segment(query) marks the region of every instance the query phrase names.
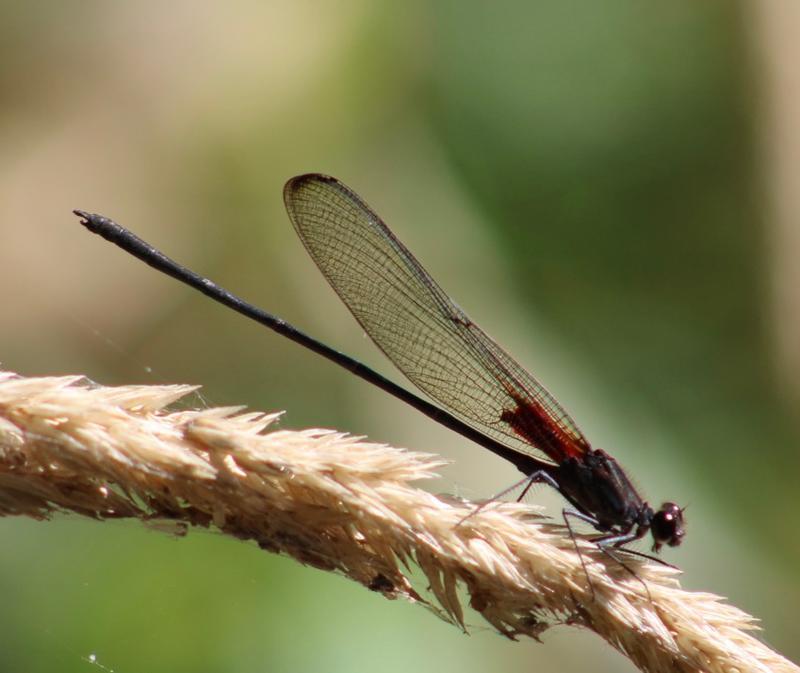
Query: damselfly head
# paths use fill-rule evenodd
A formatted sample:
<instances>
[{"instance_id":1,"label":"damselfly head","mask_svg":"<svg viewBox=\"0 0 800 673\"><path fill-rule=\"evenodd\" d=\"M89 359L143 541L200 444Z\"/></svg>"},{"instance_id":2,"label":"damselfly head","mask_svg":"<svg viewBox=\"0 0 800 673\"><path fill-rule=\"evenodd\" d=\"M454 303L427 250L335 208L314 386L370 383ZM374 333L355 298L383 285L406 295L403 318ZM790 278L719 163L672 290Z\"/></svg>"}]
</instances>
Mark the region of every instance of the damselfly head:
<instances>
[{"instance_id":1,"label":"damselfly head","mask_svg":"<svg viewBox=\"0 0 800 673\"><path fill-rule=\"evenodd\" d=\"M651 532L654 540L653 551L657 552L664 543L670 546L676 546L680 545L685 534L683 514L683 508L672 502L665 502L658 511L654 513L651 523Z\"/></svg>"}]
</instances>

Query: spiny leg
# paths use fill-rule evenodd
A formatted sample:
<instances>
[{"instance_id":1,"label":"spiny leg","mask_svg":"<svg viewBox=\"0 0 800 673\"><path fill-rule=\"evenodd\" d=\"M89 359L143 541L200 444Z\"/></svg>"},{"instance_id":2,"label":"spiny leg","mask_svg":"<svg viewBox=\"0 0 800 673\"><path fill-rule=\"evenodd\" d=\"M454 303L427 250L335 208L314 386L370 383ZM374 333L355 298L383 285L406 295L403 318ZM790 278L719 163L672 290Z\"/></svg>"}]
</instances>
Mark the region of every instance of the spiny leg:
<instances>
[{"instance_id":1,"label":"spiny leg","mask_svg":"<svg viewBox=\"0 0 800 673\"><path fill-rule=\"evenodd\" d=\"M516 502L520 502L530 489L534 483L545 483L558 490L558 486L551 476L542 470L539 470L527 476L480 504L471 512L458 521L456 526L460 526L465 521L475 515L489 505L497 501L509 493L514 491L522 485L526 484Z\"/></svg>"},{"instance_id":2,"label":"spiny leg","mask_svg":"<svg viewBox=\"0 0 800 673\"><path fill-rule=\"evenodd\" d=\"M607 556L627 571L633 577L641 583L651 603L652 597L646 583L627 565L616 555L612 551L612 549L642 537L635 532L623 534L614 534L596 537L591 540L603 554ZM562 514L564 520L592 592L592 601L596 595L595 589L587 570L585 562L577 544L573 529L567 517L570 516L598 528L598 521L593 517L571 509L563 509ZM627 552L630 550L622 549L621 551Z\"/></svg>"},{"instance_id":3,"label":"spiny leg","mask_svg":"<svg viewBox=\"0 0 800 673\"><path fill-rule=\"evenodd\" d=\"M578 555L581 565L592 595L592 601L594 601L596 596L595 588L587 569L583 556L580 551L573 529L568 518L569 515L594 526L598 524L597 520L574 510L564 508L562 511L562 517L565 523L576 553Z\"/></svg>"},{"instance_id":4,"label":"spiny leg","mask_svg":"<svg viewBox=\"0 0 800 673\"><path fill-rule=\"evenodd\" d=\"M634 556L659 563L664 566L674 569L679 570L679 567L672 564L656 556L628 548L618 547L618 551Z\"/></svg>"},{"instance_id":5,"label":"spiny leg","mask_svg":"<svg viewBox=\"0 0 800 673\"><path fill-rule=\"evenodd\" d=\"M635 555L641 555L641 553L626 549L621 545L623 545L638 539L642 536L636 532L626 534L606 536L592 540L603 553L613 560L641 584L647 594L648 600L652 603L652 596L645 581L640 577L617 555L613 552L618 551Z\"/></svg>"}]
</instances>

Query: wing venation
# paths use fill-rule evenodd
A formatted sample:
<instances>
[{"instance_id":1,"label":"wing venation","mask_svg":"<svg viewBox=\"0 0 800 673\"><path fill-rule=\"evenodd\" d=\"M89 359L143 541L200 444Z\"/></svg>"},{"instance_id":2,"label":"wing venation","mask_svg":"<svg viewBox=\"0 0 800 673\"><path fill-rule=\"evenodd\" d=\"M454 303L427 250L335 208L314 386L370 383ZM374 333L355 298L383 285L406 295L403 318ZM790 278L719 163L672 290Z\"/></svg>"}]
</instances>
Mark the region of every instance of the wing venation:
<instances>
[{"instance_id":1,"label":"wing venation","mask_svg":"<svg viewBox=\"0 0 800 673\"><path fill-rule=\"evenodd\" d=\"M557 461L584 453L590 447L579 428L550 393L468 317L438 285L370 207L358 195L334 178L312 174L292 178L284 189L284 201L293 224L304 245L322 273L374 342L410 381L454 415L494 439L522 453Z\"/></svg>"}]
</instances>

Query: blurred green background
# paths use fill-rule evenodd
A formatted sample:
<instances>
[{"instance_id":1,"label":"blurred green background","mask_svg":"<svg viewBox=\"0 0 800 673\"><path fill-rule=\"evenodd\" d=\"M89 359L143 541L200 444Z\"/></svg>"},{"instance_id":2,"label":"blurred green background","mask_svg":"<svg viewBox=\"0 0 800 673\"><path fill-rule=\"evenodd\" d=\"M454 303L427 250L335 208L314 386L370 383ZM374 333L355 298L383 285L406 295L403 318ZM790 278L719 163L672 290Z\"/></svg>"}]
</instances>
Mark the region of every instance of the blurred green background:
<instances>
[{"instance_id":1,"label":"blurred green background","mask_svg":"<svg viewBox=\"0 0 800 673\"><path fill-rule=\"evenodd\" d=\"M202 402L286 411L283 428L333 427L401 446L438 452L455 461L429 489L485 498L516 479L514 469L326 363L155 273L82 229L69 211L78 207L112 216L187 265L395 377L307 258L282 209L284 180L307 170L333 173L363 195L459 303L556 393L596 446L612 450L655 504L667 498L689 506L687 543L664 556L684 569L685 587L719 593L763 620L764 639L790 657L800 658L796 621L800 602L798 367L797 228L781 200L782 155L784 71L781 8L759 9L748 3L530 2L244 2L6 3L0 4L0 240L4 327L0 333L1 366L30 376L79 372L105 384L180 382L203 383ZM543 645L504 641L472 614L470 638L417 607L391 602L338 578L204 531L179 541L132 524L59 517L53 523L0 519L0 671L169 671L342 671L633 670L628 662L591 634L560 627L545 633ZM535 495L557 515L562 502L544 488Z\"/></svg>"}]
</instances>

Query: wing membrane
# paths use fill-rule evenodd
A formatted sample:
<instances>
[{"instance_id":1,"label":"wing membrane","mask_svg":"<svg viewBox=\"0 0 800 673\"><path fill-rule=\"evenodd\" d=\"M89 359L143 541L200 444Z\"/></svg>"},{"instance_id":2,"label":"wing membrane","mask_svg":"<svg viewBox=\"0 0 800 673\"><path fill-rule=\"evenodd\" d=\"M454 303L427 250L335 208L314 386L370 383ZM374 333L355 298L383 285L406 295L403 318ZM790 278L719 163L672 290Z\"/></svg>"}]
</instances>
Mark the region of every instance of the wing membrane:
<instances>
[{"instance_id":1,"label":"wing membrane","mask_svg":"<svg viewBox=\"0 0 800 673\"><path fill-rule=\"evenodd\" d=\"M579 428L549 392L473 322L437 284L371 208L358 195L334 178L313 174L292 178L284 188L284 199L290 217L302 241L322 273L377 346L420 389L466 423L515 450L541 459L541 453L557 462L584 452L590 447Z\"/></svg>"}]
</instances>

